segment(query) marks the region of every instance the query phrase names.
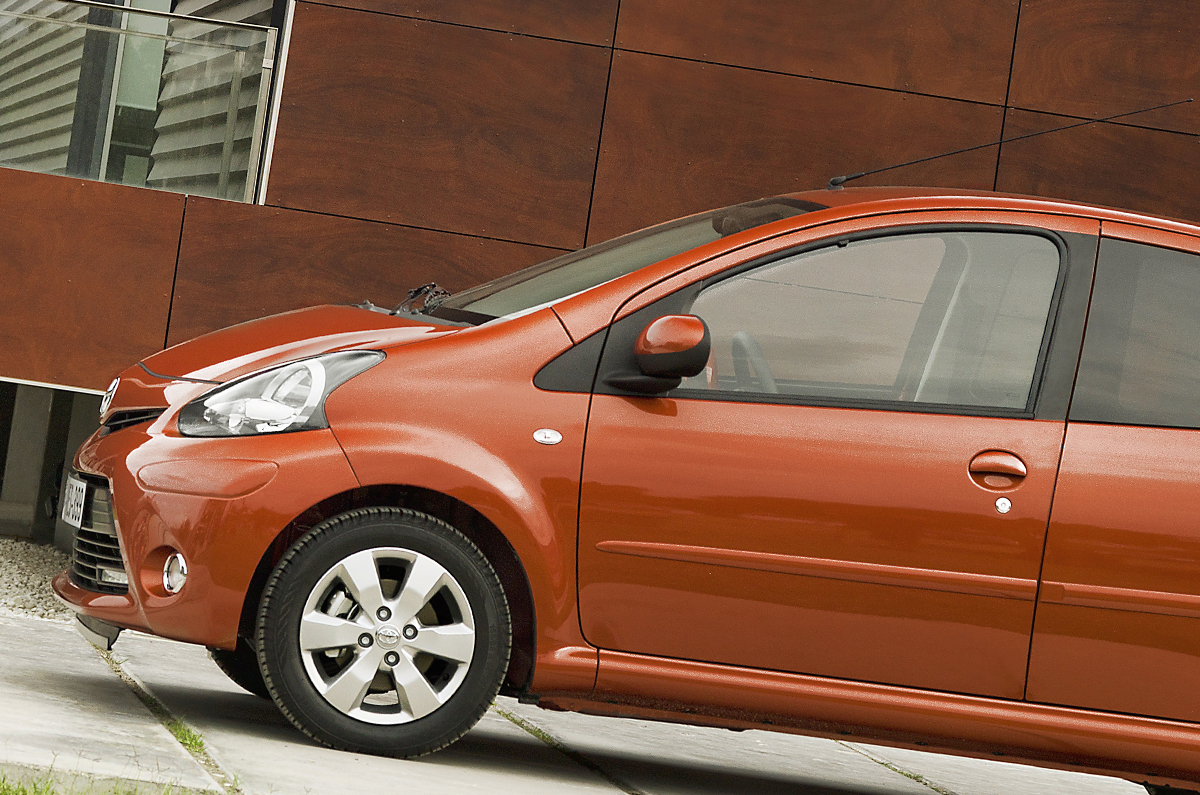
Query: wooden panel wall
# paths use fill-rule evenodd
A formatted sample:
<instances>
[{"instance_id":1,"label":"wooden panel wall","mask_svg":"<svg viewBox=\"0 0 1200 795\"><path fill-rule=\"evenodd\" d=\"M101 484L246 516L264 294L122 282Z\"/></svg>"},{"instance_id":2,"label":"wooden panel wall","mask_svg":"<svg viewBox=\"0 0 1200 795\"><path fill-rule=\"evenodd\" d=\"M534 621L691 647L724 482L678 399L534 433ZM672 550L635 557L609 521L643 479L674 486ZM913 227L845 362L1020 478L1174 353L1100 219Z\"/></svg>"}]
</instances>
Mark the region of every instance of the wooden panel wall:
<instances>
[{"instance_id":1,"label":"wooden panel wall","mask_svg":"<svg viewBox=\"0 0 1200 795\"><path fill-rule=\"evenodd\" d=\"M590 44L611 45L619 0L344 0L333 5L494 30Z\"/></svg>"},{"instance_id":2,"label":"wooden panel wall","mask_svg":"<svg viewBox=\"0 0 1200 795\"><path fill-rule=\"evenodd\" d=\"M100 390L122 369L163 347L185 198L181 195L0 168L0 310L0 376Z\"/></svg>"},{"instance_id":3,"label":"wooden panel wall","mask_svg":"<svg viewBox=\"0 0 1200 795\"><path fill-rule=\"evenodd\" d=\"M322 5L299 4L268 203L529 244L571 248L695 210L790 190L819 188L831 177L996 140L1027 111L1084 119L1200 94L1200 60L1192 55L1200 20L1183 0L1147 5L1136 0L768 0L748 4L724 0L535 0L456 0L439 4L412 0L328 0ZM1066 147L1067 139L983 150L884 173L861 183L1020 188L1044 195L1087 200L1098 195L1134 209L1197 217L1194 208L1165 191L1150 196L1136 172L1155 173L1200 135L1200 102L1125 119L1123 124L1187 137L1150 136L1152 148L1118 149L1097 163L1101 150ZM1109 125L1084 134L1119 136ZM1036 152L1051 152L1055 163L1038 163ZM1164 159L1156 162L1153 147L1162 144Z\"/></svg>"},{"instance_id":4,"label":"wooden panel wall","mask_svg":"<svg viewBox=\"0 0 1200 795\"><path fill-rule=\"evenodd\" d=\"M1102 203L1200 221L1200 60L1194 56L1200 21L1189 0L757 0L304 0L297 4L265 208L182 197L0 172L0 210L16 214L0 230L0 263L12 312L0 324L0 375L102 387L113 370L168 340L175 342L219 326L311 303L362 299L395 303L406 287L432 279L457 289L568 249L688 212L779 192L823 187L829 177L1187 97L1196 103L946 158L873 176L859 184L920 184L1005 190ZM140 307L136 318L122 320L98 296ZM168 333L169 282L178 256L178 275ZM66 312L68 345L51 344Z\"/></svg>"},{"instance_id":5,"label":"wooden panel wall","mask_svg":"<svg viewBox=\"0 0 1200 795\"><path fill-rule=\"evenodd\" d=\"M641 54L618 52L614 62L588 242L592 243L685 214L766 195L823 187L833 175L862 171L920 157L929 152L962 148L995 140L1001 131L1002 109L991 106ZM908 177L924 183L991 189L996 153L984 151L940 162Z\"/></svg>"},{"instance_id":6,"label":"wooden panel wall","mask_svg":"<svg viewBox=\"0 0 1200 795\"><path fill-rule=\"evenodd\" d=\"M1158 215L1200 221L1200 139L1193 136L1132 126L1101 124L1070 129L1003 145L1000 161L998 190L1049 196L1063 195L1090 203L1136 209ZM1006 124L1007 135L1014 136L1070 125L1072 118L1009 109Z\"/></svg>"},{"instance_id":7,"label":"wooden panel wall","mask_svg":"<svg viewBox=\"0 0 1200 795\"><path fill-rule=\"evenodd\" d=\"M454 292L563 253L559 250L380 223L194 197L187 198L168 344L181 342L208 331L263 316L323 303L356 303L366 300L387 307L398 305L412 287L434 280Z\"/></svg>"},{"instance_id":8,"label":"wooden panel wall","mask_svg":"<svg viewBox=\"0 0 1200 795\"><path fill-rule=\"evenodd\" d=\"M1200 39L1200 16L1192 0L1157 0L1143 3L1136 0L1022 0L1021 25L1015 48L1010 104L1017 108L1089 118L1098 118L1191 97L1200 100L1200 60L1197 56L1197 43ZM1200 101L1169 109L1138 115L1123 123L1200 134Z\"/></svg>"},{"instance_id":9,"label":"wooden panel wall","mask_svg":"<svg viewBox=\"0 0 1200 795\"><path fill-rule=\"evenodd\" d=\"M1000 104L1004 104L1018 0L854 0L847 2L808 0L622 0L617 42L619 48L889 89Z\"/></svg>"},{"instance_id":10,"label":"wooden panel wall","mask_svg":"<svg viewBox=\"0 0 1200 795\"><path fill-rule=\"evenodd\" d=\"M602 117L609 52L603 48L302 3L297 8L268 194L269 204L557 247L581 247Z\"/></svg>"}]
</instances>

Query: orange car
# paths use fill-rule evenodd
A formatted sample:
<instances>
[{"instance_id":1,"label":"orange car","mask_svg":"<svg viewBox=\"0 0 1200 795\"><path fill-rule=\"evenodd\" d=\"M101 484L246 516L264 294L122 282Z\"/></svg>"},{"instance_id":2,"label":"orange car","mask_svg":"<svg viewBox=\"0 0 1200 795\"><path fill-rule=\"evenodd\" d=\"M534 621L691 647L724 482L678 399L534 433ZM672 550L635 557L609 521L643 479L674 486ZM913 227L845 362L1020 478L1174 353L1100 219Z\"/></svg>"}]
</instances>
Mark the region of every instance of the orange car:
<instances>
[{"instance_id":1,"label":"orange car","mask_svg":"<svg viewBox=\"0 0 1200 795\"><path fill-rule=\"evenodd\" d=\"M235 682L272 699L299 729L327 746L406 757L435 750L463 735L500 691L551 709L842 737L1107 773L1161 788L1200 781L1200 228L1115 210L1002 194L867 188L792 194L692 216L585 249L450 297L428 285L393 312L372 305L316 307L239 325L160 352L122 373L104 400L101 429L80 449L61 501L63 518L78 528L72 567L53 582L92 641L109 646L124 627L204 645Z\"/></svg>"}]
</instances>

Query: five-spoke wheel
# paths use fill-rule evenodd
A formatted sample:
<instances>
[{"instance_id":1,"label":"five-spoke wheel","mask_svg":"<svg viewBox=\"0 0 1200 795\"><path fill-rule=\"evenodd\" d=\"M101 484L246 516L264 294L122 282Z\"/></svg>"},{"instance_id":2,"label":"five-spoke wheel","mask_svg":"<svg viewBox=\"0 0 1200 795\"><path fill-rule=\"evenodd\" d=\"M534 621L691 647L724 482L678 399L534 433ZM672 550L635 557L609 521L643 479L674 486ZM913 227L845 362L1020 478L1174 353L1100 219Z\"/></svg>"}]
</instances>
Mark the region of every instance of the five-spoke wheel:
<instances>
[{"instance_id":1,"label":"five-spoke wheel","mask_svg":"<svg viewBox=\"0 0 1200 795\"><path fill-rule=\"evenodd\" d=\"M438 749L464 734L488 707L497 692L507 666L511 632L506 601L498 577L477 547L457 530L432 517L405 509L358 509L324 522L299 541L281 560L267 584L258 616L258 647L265 679L272 696L288 718L310 736L333 747L410 757Z\"/></svg>"}]
</instances>

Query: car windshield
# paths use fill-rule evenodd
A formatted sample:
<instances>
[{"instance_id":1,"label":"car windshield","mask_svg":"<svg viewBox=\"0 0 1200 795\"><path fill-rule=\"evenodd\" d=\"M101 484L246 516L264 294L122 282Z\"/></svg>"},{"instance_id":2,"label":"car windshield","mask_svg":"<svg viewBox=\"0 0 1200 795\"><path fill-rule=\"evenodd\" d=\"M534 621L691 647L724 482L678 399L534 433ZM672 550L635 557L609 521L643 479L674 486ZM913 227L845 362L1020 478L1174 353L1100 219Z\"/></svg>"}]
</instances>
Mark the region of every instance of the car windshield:
<instances>
[{"instance_id":1,"label":"car windshield","mask_svg":"<svg viewBox=\"0 0 1200 795\"><path fill-rule=\"evenodd\" d=\"M477 323L533 310L723 237L768 223L820 209L825 209L825 205L789 198L768 198L712 211L655 226L569 253L459 293L440 304L431 314L445 319Z\"/></svg>"}]
</instances>

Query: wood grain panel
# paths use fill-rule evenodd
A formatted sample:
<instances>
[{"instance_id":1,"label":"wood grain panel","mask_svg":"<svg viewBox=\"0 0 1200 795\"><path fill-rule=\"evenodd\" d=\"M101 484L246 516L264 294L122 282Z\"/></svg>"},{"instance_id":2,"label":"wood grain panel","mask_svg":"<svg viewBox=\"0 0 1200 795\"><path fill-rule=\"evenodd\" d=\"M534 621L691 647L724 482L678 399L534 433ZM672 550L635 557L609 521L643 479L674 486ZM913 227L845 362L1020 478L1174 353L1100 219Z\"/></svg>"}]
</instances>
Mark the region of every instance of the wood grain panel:
<instances>
[{"instance_id":1,"label":"wood grain panel","mask_svg":"<svg viewBox=\"0 0 1200 795\"><path fill-rule=\"evenodd\" d=\"M583 243L610 57L607 49L301 3L297 7L269 186L268 204L573 249Z\"/></svg>"},{"instance_id":2,"label":"wood grain panel","mask_svg":"<svg viewBox=\"0 0 1200 795\"><path fill-rule=\"evenodd\" d=\"M275 313L323 303L354 303L366 300L389 307L399 303L410 288L433 280L454 292L559 254L558 250L289 210L190 197L184 226L169 337L171 345L218 328Z\"/></svg>"},{"instance_id":3,"label":"wood grain panel","mask_svg":"<svg viewBox=\"0 0 1200 795\"><path fill-rule=\"evenodd\" d=\"M616 21L618 0L322 0L323 4L466 25L497 30L600 45L610 45Z\"/></svg>"},{"instance_id":4,"label":"wood grain panel","mask_svg":"<svg viewBox=\"0 0 1200 795\"><path fill-rule=\"evenodd\" d=\"M184 201L181 195L0 168L0 350L0 376L102 390L119 371L163 347Z\"/></svg>"},{"instance_id":5,"label":"wood grain panel","mask_svg":"<svg viewBox=\"0 0 1200 795\"><path fill-rule=\"evenodd\" d=\"M1017 0L856 0L847 4L816 0L622 0L617 40L622 48L888 88L1004 104L1017 17Z\"/></svg>"},{"instance_id":6,"label":"wood grain panel","mask_svg":"<svg viewBox=\"0 0 1200 795\"><path fill-rule=\"evenodd\" d=\"M1200 38L1200 17L1192 0L1023 0L1015 54L1009 104L1026 109L1096 118L1192 97L1200 100L1200 60L1197 56L1197 42ZM1130 118L1129 124L1200 133L1200 101Z\"/></svg>"},{"instance_id":7,"label":"wood grain panel","mask_svg":"<svg viewBox=\"0 0 1200 795\"><path fill-rule=\"evenodd\" d=\"M997 186L999 190L1095 203L1200 222L1200 196L1195 187L1200 181L1200 137L1105 123L1081 127L1004 145L1000 157ZM1072 123L1069 118L1009 109L1004 136L1011 137Z\"/></svg>"},{"instance_id":8,"label":"wood grain panel","mask_svg":"<svg viewBox=\"0 0 1200 795\"><path fill-rule=\"evenodd\" d=\"M615 57L588 241L594 242L653 223L693 212L766 195L823 187L833 175L860 172L999 138L1002 111L995 107L644 55L619 52ZM986 149L884 173L854 184L934 185L992 189L996 149Z\"/></svg>"}]
</instances>

